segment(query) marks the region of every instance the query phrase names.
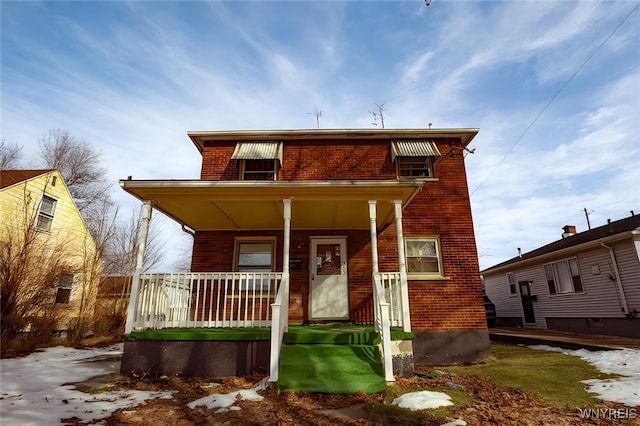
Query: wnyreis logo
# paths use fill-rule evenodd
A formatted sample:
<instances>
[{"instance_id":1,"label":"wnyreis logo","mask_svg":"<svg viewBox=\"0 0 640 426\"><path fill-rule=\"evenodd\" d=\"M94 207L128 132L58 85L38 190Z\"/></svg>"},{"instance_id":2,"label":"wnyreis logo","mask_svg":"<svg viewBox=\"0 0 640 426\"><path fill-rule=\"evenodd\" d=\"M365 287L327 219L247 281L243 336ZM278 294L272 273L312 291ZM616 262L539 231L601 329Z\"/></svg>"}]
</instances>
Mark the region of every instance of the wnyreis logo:
<instances>
[{"instance_id":1,"label":"wnyreis logo","mask_svg":"<svg viewBox=\"0 0 640 426\"><path fill-rule=\"evenodd\" d=\"M579 415L581 419L633 419L637 418L637 412L636 408L622 408L618 409L579 409Z\"/></svg>"}]
</instances>

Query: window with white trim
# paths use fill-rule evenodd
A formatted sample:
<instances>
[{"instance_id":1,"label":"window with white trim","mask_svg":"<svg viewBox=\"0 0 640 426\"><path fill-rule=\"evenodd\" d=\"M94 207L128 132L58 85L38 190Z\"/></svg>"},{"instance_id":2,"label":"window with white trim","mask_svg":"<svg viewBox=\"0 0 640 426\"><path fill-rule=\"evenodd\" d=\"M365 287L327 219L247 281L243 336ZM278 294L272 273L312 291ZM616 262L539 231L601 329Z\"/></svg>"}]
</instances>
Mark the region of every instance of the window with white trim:
<instances>
[{"instance_id":1,"label":"window with white trim","mask_svg":"<svg viewBox=\"0 0 640 426\"><path fill-rule=\"evenodd\" d=\"M433 157L397 157L398 176L401 178L431 177L433 177Z\"/></svg>"},{"instance_id":2,"label":"window with white trim","mask_svg":"<svg viewBox=\"0 0 640 426\"><path fill-rule=\"evenodd\" d=\"M441 260L440 255L439 242L437 238L405 238L405 251L407 270L408 275L441 275Z\"/></svg>"},{"instance_id":3,"label":"window with white trim","mask_svg":"<svg viewBox=\"0 0 640 426\"><path fill-rule=\"evenodd\" d=\"M56 291L55 304L70 304L71 292L72 292L74 276L71 274L68 275L64 275L59 278L57 284Z\"/></svg>"},{"instance_id":4,"label":"window with white trim","mask_svg":"<svg viewBox=\"0 0 640 426\"><path fill-rule=\"evenodd\" d=\"M509 289L509 294L512 295L516 295L517 293L517 286L516 282L515 273L513 272L508 272L506 275L508 285Z\"/></svg>"},{"instance_id":5,"label":"window with white trim","mask_svg":"<svg viewBox=\"0 0 640 426\"><path fill-rule=\"evenodd\" d=\"M278 160L267 160L241 160L241 180L276 180L278 163Z\"/></svg>"},{"instance_id":6,"label":"window with white trim","mask_svg":"<svg viewBox=\"0 0 640 426\"><path fill-rule=\"evenodd\" d=\"M47 231L51 231L52 222L54 217L55 209L57 201L53 198L46 195L43 195L40 205L36 223L36 228L40 230Z\"/></svg>"},{"instance_id":7,"label":"window with white trim","mask_svg":"<svg viewBox=\"0 0 640 426\"><path fill-rule=\"evenodd\" d=\"M257 273L273 272L275 265L275 238L261 240L259 239L245 239L237 238L235 242L234 269L236 272ZM272 288L270 280L257 278L250 275L253 278L243 279L241 282L238 290L243 291L247 289L259 291L267 291L274 292L276 288Z\"/></svg>"},{"instance_id":8,"label":"window with white trim","mask_svg":"<svg viewBox=\"0 0 640 426\"><path fill-rule=\"evenodd\" d=\"M544 269L550 295L573 293L581 293L584 291L578 262L576 258L571 258L558 262L545 264Z\"/></svg>"}]
</instances>

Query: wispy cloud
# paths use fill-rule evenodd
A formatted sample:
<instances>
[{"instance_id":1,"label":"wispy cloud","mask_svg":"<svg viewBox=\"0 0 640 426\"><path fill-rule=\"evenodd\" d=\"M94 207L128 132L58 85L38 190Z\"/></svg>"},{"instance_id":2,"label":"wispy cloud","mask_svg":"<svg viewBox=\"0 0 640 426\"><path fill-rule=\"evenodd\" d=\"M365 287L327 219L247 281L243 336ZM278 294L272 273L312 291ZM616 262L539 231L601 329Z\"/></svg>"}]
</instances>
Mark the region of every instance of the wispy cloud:
<instances>
[{"instance_id":1,"label":"wispy cloud","mask_svg":"<svg viewBox=\"0 0 640 426\"><path fill-rule=\"evenodd\" d=\"M428 8L420 2L192 2L4 3L2 18L2 137L25 145L26 154L37 151L37 138L49 129L63 127L101 148L113 182L130 175L139 178L198 178L201 158L186 136L188 130L316 127L314 108L322 110L321 127L371 127L374 103L384 104L386 127L475 127L482 129L474 142L476 153L466 157L472 201L482 267L515 255L513 246L530 249L559 237L559 226L584 221L582 207L592 208L594 222L621 217L631 209L640 210L640 195L631 190L640 182L638 156L640 96L637 11L598 52L514 147L515 143L548 101L635 6L629 2L503 2L435 2ZM115 192L119 202L131 209L138 203L122 191Z\"/></svg>"}]
</instances>

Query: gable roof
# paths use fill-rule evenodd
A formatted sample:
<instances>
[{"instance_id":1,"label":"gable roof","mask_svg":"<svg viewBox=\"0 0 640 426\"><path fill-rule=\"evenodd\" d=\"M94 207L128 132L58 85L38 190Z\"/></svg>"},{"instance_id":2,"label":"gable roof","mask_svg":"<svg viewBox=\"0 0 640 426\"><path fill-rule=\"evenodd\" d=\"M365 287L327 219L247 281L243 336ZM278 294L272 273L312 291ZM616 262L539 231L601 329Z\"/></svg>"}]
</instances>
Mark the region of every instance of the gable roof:
<instances>
[{"instance_id":1,"label":"gable roof","mask_svg":"<svg viewBox=\"0 0 640 426\"><path fill-rule=\"evenodd\" d=\"M0 170L0 190L5 188L41 175L50 172L54 169L21 169L19 170Z\"/></svg>"},{"instance_id":2,"label":"gable roof","mask_svg":"<svg viewBox=\"0 0 640 426\"><path fill-rule=\"evenodd\" d=\"M640 232L640 215L635 215L606 224L590 230L578 233L556 241L516 257L481 271L482 274L492 270L497 269L526 260L533 259L540 256L599 240L616 235L622 234L636 230Z\"/></svg>"}]
</instances>

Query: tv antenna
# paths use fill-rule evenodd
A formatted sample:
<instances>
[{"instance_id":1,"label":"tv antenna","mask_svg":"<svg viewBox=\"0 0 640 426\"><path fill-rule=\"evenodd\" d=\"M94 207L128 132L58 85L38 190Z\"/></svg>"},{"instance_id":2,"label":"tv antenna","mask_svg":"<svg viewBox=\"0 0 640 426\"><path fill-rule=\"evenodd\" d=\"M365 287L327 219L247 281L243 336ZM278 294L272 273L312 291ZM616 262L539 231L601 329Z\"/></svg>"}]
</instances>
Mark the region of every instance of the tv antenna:
<instances>
[{"instance_id":1,"label":"tv antenna","mask_svg":"<svg viewBox=\"0 0 640 426\"><path fill-rule=\"evenodd\" d=\"M319 128L319 119L322 115L322 111L315 107L314 112L310 113L306 113L309 115L315 115L317 124L317 128Z\"/></svg>"},{"instance_id":2,"label":"tv antenna","mask_svg":"<svg viewBox=\"0 0 640 426\"><path fill-rule=\"evenodd\" d=\"M370 111L369 112L373 114L374 120L371 125L377 126L378 124L377 120L380 118L382 128L384 129L385 127L384 122L384 118L383 114L384 108L383 109L384 104L379 105L375 103L373 104L378 108L378 112Z\"/></svg>"}]
</instances>

